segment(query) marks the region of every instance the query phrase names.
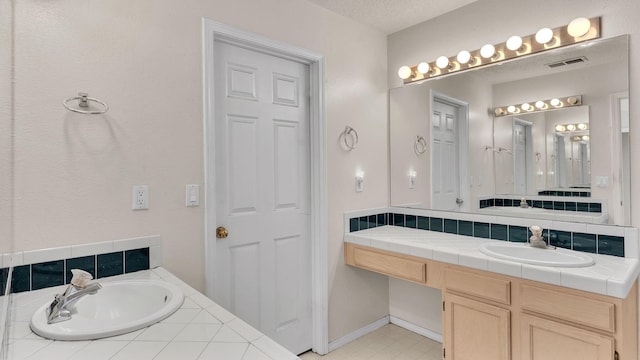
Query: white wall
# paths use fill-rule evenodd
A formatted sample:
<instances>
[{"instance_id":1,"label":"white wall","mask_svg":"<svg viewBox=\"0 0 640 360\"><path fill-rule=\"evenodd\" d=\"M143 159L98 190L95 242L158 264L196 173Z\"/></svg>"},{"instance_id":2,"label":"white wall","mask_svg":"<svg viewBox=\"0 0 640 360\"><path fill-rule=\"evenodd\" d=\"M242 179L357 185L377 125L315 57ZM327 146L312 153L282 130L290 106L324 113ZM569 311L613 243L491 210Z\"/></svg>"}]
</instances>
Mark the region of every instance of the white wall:
<instances>
[{"instance_id":1,"label":"white wall","mask_svg":"<svg viewBox=\"0 0 640 360\"><path fill-rule=\"evenodd\" d=\"M640 23L637 18L640 13L640 3L636 0L570 0L566 1L544 0L535 1L531 0L480 0L467 6L389 36L388 41L388 82L390 88L401 86L401 81L397 75L397 70L401 65L414 64L427 60L431 61L441 55L451 56L463 49L477 49L486 43L502 43L511 35L522 35L534 33L540 28L546 26L554 27L566 24L576 17L583 16L589 17L602 16L602 36L606 38L624 34L631 34L630 55L631 133L631 175L632 179L631 204L640 203L640 183L632 180L640 176L640 162L634 160L633 156L640 153L640 131L632 131L640 125L640 119L632 114L640 114L640 95L633 90L640 84L640 62L634 61L640 54L640 42L633 40L640 36ZM390 303L411 313L420 314L423 309L412 309L415 304L415 298L421 296L420 292L405 289L390 292ZM640 211L632 210L632 226L640 226ZM424 304L430 307L431 318L441 311L440 304ZM426 318L404 319L416 323L427 323Z\"/></svg>"},{"instance_id":2,"label":"white wall","mask_svg":"<svg viewBox=\"0 0 640 360\"><path fill-rule=\"evenodd\" d=\"M0 50L0 95L0 253L7 252L12 249L12 213L11 209L12 199L12 133L13 123L11 114L12 112L12 53L11 55L13 29L11 1L6 0L0 0ZM5 266L0 263L0 267Z\"/></svg>"},{"instance_id":3,"label":"white wall","mask_svg":"<svg viewBox=\"0 0 640 360\"><path fill-rule=\"evenodd\" d=\"M133 0L93 1L69 0L49 1L25 0L16 2L15 101L16 110L15 147L15 250L27 250L93 242L160 233L164 241L164 266L200 291L204 289L204 207L188 208L184 206L185 183L203 183L203 142L201 48L201 17L205 17L326 55L326 96L329 229L329 334L331 341L388 314L388 280L384 277L344 266L342 253L343 211L386 206L388 189L386 144L386 37L382 34L303 0L197 0L173 1ZM110 111L103 116L84 116L65 111L60 102L82 90L109 103ZM150 185L150 210L134 212L130 210L130 191L133 184ZM347 124L359 131L360 143L357 150L346 152L339 147L338 136ZM365 171L365 192L356 194L353 187L356 168Z\"/></svg>"}]
</instances>

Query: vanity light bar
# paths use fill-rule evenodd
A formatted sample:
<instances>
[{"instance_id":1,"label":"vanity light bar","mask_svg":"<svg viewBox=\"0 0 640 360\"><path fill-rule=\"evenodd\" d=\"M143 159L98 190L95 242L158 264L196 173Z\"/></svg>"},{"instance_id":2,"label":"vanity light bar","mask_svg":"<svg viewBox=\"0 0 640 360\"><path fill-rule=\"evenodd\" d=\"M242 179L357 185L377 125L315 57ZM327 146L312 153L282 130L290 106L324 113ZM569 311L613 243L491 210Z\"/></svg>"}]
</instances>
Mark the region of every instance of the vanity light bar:
<instances>
[{"instance_id":1,"label":"vanity light bar","mask_svg":"<svg viewBox=\"0 0 640 360\"><path fill-rule=\"evenodd\" d=\"M575 95L567 97L556 98L545 100L539 100L535 102L516 104L505 106L496 107L493 111L496 117L509 116L517 114L522 114L531 113L550 110L568 107L578 106L582 105L582 95Z\"/></svg>"},{"instance_id":2,"label":"vanity light bar","mask_svg":"<svg viewBox=\"0 0 640 360\"><path fill-rule=\"evenodd\" d=\"M521 37L513 36L503 43L494 45L486 44L480 49L472 51L463 50L453 57L440 56L437 60L429 63L425 62L412 66L402 66L398 71L398 76L407 84L457 72L471 69L549 50L598 38L601 36L600 27L600 17L588 18L581 17L573 20L568 25L552 29L548 28L542 28L537 33Z\"/></svg>"}]
</instances>

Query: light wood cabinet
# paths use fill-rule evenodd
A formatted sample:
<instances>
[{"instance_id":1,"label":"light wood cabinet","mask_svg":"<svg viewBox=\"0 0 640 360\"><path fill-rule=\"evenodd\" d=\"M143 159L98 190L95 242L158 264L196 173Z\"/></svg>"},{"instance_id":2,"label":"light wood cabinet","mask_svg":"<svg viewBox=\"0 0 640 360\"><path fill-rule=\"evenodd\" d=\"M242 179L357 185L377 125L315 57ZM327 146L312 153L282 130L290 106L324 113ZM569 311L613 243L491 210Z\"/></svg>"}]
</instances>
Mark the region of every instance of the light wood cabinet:
<instances>
[{"instance_id":1,"label":"light wood cabinet","mask_svg":"<svg viewBox=\"0 0 640 360\"><path fill-rule=\"evenodd\" d=\"M443 335L445 360L500 360L504 359L523 360L638 360L638 293L637 284L630 290L627 298L623 299L522 279L435 261L347 243L345 247L345 263L354 266L410 281L442 290L443 298Z\"/></svg>"},{"instance_id":2,"label":"light wood cabinet","mask_svg":"<svg viewBox=\"0 0 640 360\"><path fill-rule=\"evenodd\" d=\"M445 351L444 355L445 359L462 360L507 360L511 359L511 327L510 310L451 294L444 293L444 331Z\"/></svg>"},{"instance_id":3,"label":"light wood cabinet","mask_svg":"<svg viewBox=\"0 0 640 360\"><path fill-rule=\"evenodd\" d=\"M615 360L614 340L612 336L605 335L530 315L524 314L519 318L520 328L520 360L550 360L557 359L568 360L572 359L581 360Z\"/></svg>"}]
</instances>

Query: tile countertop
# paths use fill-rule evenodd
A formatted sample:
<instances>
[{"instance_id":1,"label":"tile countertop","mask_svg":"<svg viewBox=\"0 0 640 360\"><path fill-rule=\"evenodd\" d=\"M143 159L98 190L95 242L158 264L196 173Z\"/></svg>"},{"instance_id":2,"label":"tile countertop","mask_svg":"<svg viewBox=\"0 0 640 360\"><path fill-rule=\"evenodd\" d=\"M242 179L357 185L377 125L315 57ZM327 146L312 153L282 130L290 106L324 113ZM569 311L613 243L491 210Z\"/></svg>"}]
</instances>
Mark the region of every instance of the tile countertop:
<instances>
[{"instance_id":1,"label":"tile countertop","mask_svg":"<svg viewBox=\"0 0 640 360\"><path fill-rule=\"evenodd\" d=\"M480 252L479 245L488 242L504 243L503 241L482 239L452 234L392 226L383 226L344 234L344 241L346 242L423 258L526 279L562 286L620 298L625 298L638 277L640 271L639 260L605 255L587 254L595 259L594 266L578 268L546 267L526 264L493 258Z\"/></svg>"},{"instance_id":2,"label":"tile countertop","mask_svg":"<svg viewBox=\"0 0 640 360\"><path fill-rule=\"evenodd\" d=\"M91 341L54 341L42 338L30 331L29 322L34 311L66 287L64 286L53 287L40 290L15 294L11 306L11 320L8 336L8 359L14 360L25 359L33 360L40 359L56 360L61 359L89 359L94 360L109 359L146 360L176 359L185 360L210 359L241 360L300 359L284 348L183 282L162 267L98 280L103 283L127 279L159 279L178 285L184 292L184 303L173 315L158 323L134 332L118 336Z\"/></svg>"}]
</instances>

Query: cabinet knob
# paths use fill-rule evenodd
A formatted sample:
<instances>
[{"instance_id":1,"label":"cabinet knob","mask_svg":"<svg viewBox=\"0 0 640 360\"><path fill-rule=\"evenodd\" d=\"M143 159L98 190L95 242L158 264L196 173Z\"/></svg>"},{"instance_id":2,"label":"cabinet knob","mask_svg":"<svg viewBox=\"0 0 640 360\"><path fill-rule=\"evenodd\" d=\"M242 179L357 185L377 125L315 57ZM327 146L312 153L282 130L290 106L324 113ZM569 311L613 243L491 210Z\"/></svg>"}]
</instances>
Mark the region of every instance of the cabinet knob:
<instances>
[{"instance_id":1,"label":"cabinet knob","mask_svg":"<svg viewBox=\"0 0 640 360\"><path fill-rule=\"evenodd\" d=\"M226 228L222 226L220 226L216 228L216 237L219 239L227 238L228 236L228 232Z\"/></svg>"}]
</instances>

